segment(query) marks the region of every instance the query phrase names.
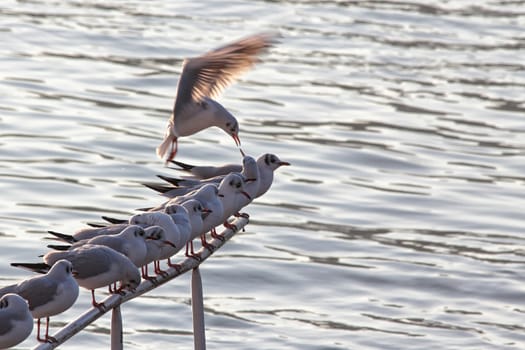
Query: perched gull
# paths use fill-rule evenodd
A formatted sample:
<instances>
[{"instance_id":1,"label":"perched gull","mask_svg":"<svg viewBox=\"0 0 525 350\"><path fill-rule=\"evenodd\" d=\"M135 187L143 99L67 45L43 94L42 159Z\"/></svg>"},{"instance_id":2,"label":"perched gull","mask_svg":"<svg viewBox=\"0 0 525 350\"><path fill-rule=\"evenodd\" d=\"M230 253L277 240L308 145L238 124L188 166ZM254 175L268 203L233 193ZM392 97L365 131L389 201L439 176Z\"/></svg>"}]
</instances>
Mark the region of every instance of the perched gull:
<instances>
[{"instance_id":1,"label":"perched gull","mask_svg":"<svg viewBox=\"0 0 525 350\"><path fill-rule=\"evenodd\" d=\"M26 299L33 317L38 320L37 324L38 326L37 339L40 341L46 341L50 338L48 333L49 329L49 317L56 315L65 311L71 307L77 299L79 291L79 286L73 275L74 275L72 263L66 260L58 260L52 266L46 274L33 277L25 280L17 284L11 285L0 289L0 295L4 295L8 293L15 293ZM40 318L46 318L46 330L44 339L40 337Z\"/></svg>"},{"instance_id":2,"label":"perched gull","mask_svg":"<svg viewBox=\"0 0 525 350\"><path fill-rule=\"evenodd\" d=\"M0 298L0 348L3 349L12 347L24 341L31 334L33 327L33 318L29 310L28 302L22 297L13 293L8 293Z\"/></svg>"},{"instance_id":3,"label":"perched gull","mask_svg":"<svg viewBox=\"0 0 525 350\"><path fill-rule=\"evenodd\" d=\"M135 215L131 220L142 223L155 222L164 229L167 240L173 243L173 245L164 245L161 250L160 254L157 261L167 259L178 252L186 243L189 237L189 232L181 232L179 228L168 213L158 211L156 212L148 212ZM155 265L155 273L162 273L159 266L158 261ZM167 263L171 266L171 261Z\"/></svg>"},{"instance_id":4,"label":"perched gull","mask_svg":"<svg viewBox=\"0 0 525 350\"><path fill-rule=\"evenodd\" d=\"M226 227L233 228L233 226L228 225L227 219L231 216L238 213L243 206L243 204L251 201L252 197L246 192L245 185L245 180L243 176L237 173L230 173L224 178L219 187L219 196L223 206L223 216L216 226L224 223ZM221 236L214 235L214 237L219 237Z\"/></svg>"},{"instance_id":5,"label":"perched gull","mask_svg":"<svg viewBox=\"0 0 525 350\"><path fill-rule=\"evenodd\" d=\"M49 248L61 250L74 249L85 244L102 245L109 247L125 255L138 267L142 266L142 262L145 258L147 252L146 243L146 233L142 227L135 225L129 225L119 233L114 235L100 235L87 240L76 241L69 246L48 245ZM48 232L54 235L58 234L52 231ZM59 237L65 236L64 234Z\"/></svg>"},{"instance_id":6,"label":"perched gull","mask_svg":"<svg viewBox=\"0 0 525 350\"><path fill-rule=\"evenodd\" d=\"M160 175L156 175L160 178L174 185L174 187L152 183L142 183L147 187L161 193L167 197L182 196L207 184L219 184L227 174L220 175L205 179L181 179ZM243 164L240 172L238 171L233 171L242 174L250 184L248 193L253 197L257 194L259 183L259 174L258 165L256 161L253 157L245 155L241 149L243 156Z\"/></svg>"},{"instance_id":7,"label":"perched gull","mask_svg":"<svg viewBox=\"0 0 525 350\"><path fill-rule=\"evenodd\" d=\"M159 273L156 266L156 262L161 258L162 248L166 245L170 246L175 247L174 243L168 240L167 239L165 230L159 226L150 226L145 229L146 233L149 238L146 243L147 253L141 265L142 275L143 279L149 279L154 278L148 275L148 265L154 261L155 267L155 272Z\"/></svg>"},{"instance_id":8,"label":"perched gull","mask_svg":"<svg viewBox=\"0 0 525 350\"><path fill-rule=\"evenodd\" d=\"M204 55L184 60L182 72L178 84L176 96L172 114L169 121L164 140L157 149L157 155L162 159L171 160L175 157L177 150L177 138L185 136L189 136L209 127L216 126L222 129L233 138L237 145L241 144L238 135L239 127L236 118L214 99L229 85L258 61L257 56L274 43L274 37L267 34L258 34L237 41L204 54Z\"/></svg>"},{"instance_id":9,"label":"perched gull","mask_svg":"<svg viewBox=\"0 0 525 350\"><path fill-rule=\"evenodd\" d=\"M43 273L47 271L58 260L65 259L71 262L76 273L75 277L79 285L84 288L91 290L92 298L92 304L97 307L103 305L96 302L94 292L95 289L113 284L120 280L120 287L114 291L119 292L126 288L129 289L134 289L140 284L141 276L138 269L127 257L111 248L99 245L85 244L80 247L66 251L52 251L43 256L44 263L11 263L12 266L20 267Z\"/></svg>"},{"instance_id":10,"label":"perched gull","mask_svg":"<svg viewBox=\"0 0 525 350\"><path fill-rule=\"evenodd\" d=\"M260 179L257 193L253 198L258 198L268 191L272 184L275 170L283 166L289 166L290 163L279 159L279 157L274 154L267 153L262 155L257 159L257 163L259 170L259 175ZM210 166L197 166L184 163L177 161L172 161L182 170L188 172L195 178L205 180L210 178L223 176L233 172L243 172L243 166L230 164L223 166L216 167ZM173 184L180 186L195 186L198 182L194 179L178 179L165 176L161 176L162 179Z\"/></svg>"}]
</instances>

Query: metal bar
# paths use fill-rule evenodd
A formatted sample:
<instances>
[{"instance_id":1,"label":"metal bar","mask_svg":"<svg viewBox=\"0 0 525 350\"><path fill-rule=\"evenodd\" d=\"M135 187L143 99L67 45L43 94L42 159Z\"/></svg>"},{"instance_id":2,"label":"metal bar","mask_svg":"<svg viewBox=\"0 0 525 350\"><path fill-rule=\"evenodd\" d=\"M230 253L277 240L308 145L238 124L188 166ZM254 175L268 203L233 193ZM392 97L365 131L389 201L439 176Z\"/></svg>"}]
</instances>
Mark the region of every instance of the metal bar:
<instances>
[{"instance_id":1,"label":"metal bar","mask_svg":"<svg viewBox=\"0 0 525 350\"><path fill-rule=\"evenodd\" d=\"M123 350L123 337L122 322L121 309L120 305L112 309L111 328L110 334L111 338L111 350Z\"/></svg>"},{"instance_id":2,"label":"metal bar","mask_svg":"<svg viewBox=\"0 0 525 350\"><path fill-rule=\"evenodd\" d=\"M206 348L205 332L204 313L203 298L202 281L200 273L199 267L195 267L197 268L193 269L191 286L192 300L193 331L194 341L194 350L205 350Z\"/></svg>"},{"instance_id":3,"label":"metal bar","mask_svg":"<svg viewBox=\"0 0 525 350\"><path fill-rule=\"evenodd\" d=\"M201 257L200 262L192 258L187 258L180 262L180 269L169 268L163 276L156 276L156 278L150 281L144 281L133 291L129 291L122 295L116 294L111 295L102 301L106 307L102 309L93 307L65 326L52 336L56 339L56 342L49 342L40 344L34 347L33 350L50 350L56 348L77 333L78 333L110 310L122 304L162 285L182 274L197 267L216 251L248 223L248 218L240 217L235 219L232 223L236 226L236 230L226 229L220 233L224 236L224 241L213 239L210 243L215 247L212 251L202 248L198 251Z\"/></svg>"}]
</instances>

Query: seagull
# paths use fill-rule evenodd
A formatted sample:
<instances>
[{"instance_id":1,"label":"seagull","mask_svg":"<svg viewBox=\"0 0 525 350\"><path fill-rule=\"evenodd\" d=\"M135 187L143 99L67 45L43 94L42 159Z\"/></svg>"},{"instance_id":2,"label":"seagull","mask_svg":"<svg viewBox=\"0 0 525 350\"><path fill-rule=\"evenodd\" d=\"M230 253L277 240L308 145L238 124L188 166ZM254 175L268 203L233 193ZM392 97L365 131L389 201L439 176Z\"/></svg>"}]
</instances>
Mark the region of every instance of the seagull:
<instances>
[{"instance_id":1,"label":"seagull","mask_svg":"<svg viewBox=\"0 0 525 350\"><path fill-rule=\"evenodd\" d=\"M78 285L91 291L92 297L92 304L96 307L104 307L103 303L97 303L95 299L94 290L101 287L108 286L120 280L120 287L113 292L120 292L126 289L134 289L140 284L141 276L137 268L127 257L111 248L105 246L89 244L85 244L77 248L66 251L51 251L44 255L43 259L44 263L11 263L12 266L20 267L43 273L47 272L55 262L62 259L69 260L72 264L74 269L77 273L75 277Z\"/></svg>"},{"instance_id":2,"label":"seagull","mask_svg":"<svg viewBox=\"0 0 525 350\"><path fill-rule=\"evenodd\" d=\"M182 205L187 211L189 216L190 222L191 227L190 236L186 244L186 250L185 254L187 257L196 256L194 252L193 245L193 240L201 235L204 230L204 222L203 215L209 216L214 211L209 208L204 207L201 202L195 199L190 199L182 203Z\"/></svg>"},{"instance_id":3,"label":"seagull","mask_svg":"<svg viewBox=\"0 0 525 350\"><path fill-rule=\"evenodd\" d=\"M242 171L242 166L238 164L227 164L220 166L200 166L192 165L175 160L171 160L171 164L172 163L180 167L178 168L170 168L172 169L181 170L190 173L192 178L201 179L208 179L219 176L223 176L228 174L232 172L238 172Z\"/></svg>"},{"instance_id":4,"label":"seagull","mask_svg":"<svg viewBox=\"0 0 525 350\"><path fill-rule=\"evenodd\" d=\"M166 156L166 161L172 160L177 152L177 141L179 137L188 136L212 126L216 126L222 129L233 138L236 144L240 146L240 140L238 135L239 127L236 118L214 99L229 85L258 61L257 56L275 43L275 37L268 34L256 34L211 51L197 57L185 59L183 63L183 69L178 83L177 92L173 109L167 128L163 142L157 147L156 153L163 160Z\"/></svg>"},{"instance_id":5,"label":"seagull","mask_svg":"<svg viewBox=\"0 0 525 350\"><path fill-rule=\"evenodd\" d=\"M3 349L12 347L22 342L31 334L33 327L33 318L29 310L28 302L22 297L13 293L7 293L0 298L0 348Z\"/></svg>"},{"instance_id":6,"label":"seagull","mask_svg":"<svg viewBox=\"0 0 525 350\"><path fill-rule=\"evenodd\" d=\"M83 240L74 242L69 246L48 245L49 248L60 250L74 249L85 244L99 245L103 245L113 249L123 254L131 260L137 267L141 267L147 252L146 243L146 233L143 228L137 225L129 225L118 234L110 235L100 235L87 240ZM55 236L57 233L53 231L48 231Z\"/></svg>"},{"instance_id":7,"label":"seagull","mask_svg":"<svg viewBox=\"0 0 525 350\"><path fill-rule=\"evenodd\" d=\"M205 208L209 209L210 213L203 219L203 224L201 229L199 232L195 232L190 238L189 243L190 252L189 253L191 257L198 258L198 255L194 252L193 241L196 238L200 236L202 246L209 249L212 247L206 242L206 233L210 231L214 238L216 233L214 229L220 221L223 215L223 205L220 199L220 195L219 193L221 189L220 185L207 184L203 187L209 187L213 186L215 190L208 196L200 196L199 200ZM188 256L188 248L186 252Z\"/></svg>"},{"instance_id":8,"label":"seagull","mask_svg":"<svg viewBox=\"0 0 525 350\"><path fill-rule=\"evenodd\" d=\"M227 174L220 175L205 179L179 179L160 175L156 175L160 178L176 186L174 187L150 183L142 183L147 187L159 192L168 197L180 196L184 195L205 185L206 184L219 184ZM241 170L236 172L244 176L250 184L250 195L255 197L259 183L258 176L259 172L257 163L253 157L247 155L241 150L243 157L243 164Z\"/></svg>"},{"instance_id":9,"label":"seagull","mask_svg":"<svg viewBox=\"0 0 525 350\"><path fill-rule=\"evenodd\" d=\"M37 323L38 327L37 338L38 341L47 341L51 339L49 335L49 317L56 315L65 311L71 307L77 299L79 292L79 286L74 277L74 273L72 263L66 260L58 260L52 266L46 274L33 277L25 280L17 284L11 285L0 289L0 295L4 295L8 293L15 293L27 300L32 317L38 320ZM46 326L45 337L41 339L40 332L41 318L46 318Z\"/></svg>"},{"instance_id":10,"label":"seagull","mask_svg":"<svg viewBox=\"0 0 525 350\"><path fill-rule=\"evenodd\" d=\"M262 155L257 159L257 163L259 170L259 174L260 180L258 190L254 198L258 198L267 192L273 183L274 171L283 166L288 166L292 165L288 162L280 160L275 154L267 153ZM180 170L188 172L195 178L203 180L226 175L232 172L243 172L243 166L230 164L223 166L216 167L210 166L197 166L184 163L177 161L171 161L180 167ZM194 185L198 183L195 179L178 179L165 176L161 176L162 179L171 183L182 186L189 185Z\"/></svg>"},{"instance_id":11,"label":"seagull","mask_svg":"<svg viewBox=\"0 0 525 350\"><path fill-rule=\"evenodd\" d=\"M164 212L156 211L158 212L147 212L134 215L130 220L130 223L135 223L141 225L148 226L157 225L161 227L165 230L166 238L169 241L173 243L173 245L164 245L161 250L161 252L157 261L161 260L168 259L168 265L172 267L178 267L178 265L173 265L169 259L172 256L178 252L181 247L185 245L188 238L185 232L181 232L179 228L172 219L170 215ZM163 273L158 262L155 265L155 273Z\"/></svg>"},{"instance_id":12,"label":"seagull","mask_svg":"<svg viewBox=\"0 0 525 350\"><path fill-rule=\"evenodd\" d=\"M161 255L162 249L166 244L175 248L175 244L167 239L165 230L159 226L150 226L145 229L148 239L146 242L147 253L142 263L141 270L142 268L142 277L145 279L151 279L154 278L148 275L148 265L159 260ZM154 271L157 273L157 270Z\"/></svg>"},{"instance_id":13,"label":"seagull","mask_svg":"<svg viewBox=\"0 0 525 350\"><path fill-rule=\"evenodd\" d=\"M203 186L196 189L192 189L187 193L183 195L180 195L168 192L161 194L165 197L171 198L164 203L163 203L156 207L150 209L150 211L155 211L164 210L168 205L175 204L181 204L189 200L193 199L197 200L203 204L204 208L206 208L206 202L217 196L218 192L217 185L215 184L207 184Z\"/></svg>"},{"instance_id":14,"label":"seagull","mask_svg":"<svg viewBox=\"0 0 525 350\"><path fill-rule=\"evenodd\" d=\"M84 228L77 231L71 236L77 241L88 239L101 235L111 235L118 234L130 224L127 222L124 224L116 225L112 225L101 227L94 227Z\"/></svg>"},{"instance_id":15,"label":"seagull","mask_svg":"<svg viewBox=\"0 0 525 350\"><path fill-rule=\"evenodd\" d=\"M221 220L216 224L218 225L222 223L229 228L233 228L235 227L228 224L227 220L230 216L238 213L238 212L246 201L251 202L252 198L246 191L245 186L245 180L242 175L235 173L230 173L224 178L219 187L219 195L223 208L223 214ZM213 237L221 237L216 235Z\"/></svg>"}]
</instances>

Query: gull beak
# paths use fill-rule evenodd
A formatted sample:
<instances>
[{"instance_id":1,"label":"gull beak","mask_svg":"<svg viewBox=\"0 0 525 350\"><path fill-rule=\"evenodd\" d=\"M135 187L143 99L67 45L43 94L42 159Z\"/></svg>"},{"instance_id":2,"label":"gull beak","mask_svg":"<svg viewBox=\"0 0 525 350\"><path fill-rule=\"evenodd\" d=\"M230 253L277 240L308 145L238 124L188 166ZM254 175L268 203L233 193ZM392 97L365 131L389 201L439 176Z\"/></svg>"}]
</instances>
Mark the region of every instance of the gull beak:
<instances>
[{"instance_id":1,"label":"gull beak","mask_svg":"<svg viewBox=\"0 0 525 350\"><path fill-rule=\"evenodd\" d=\"M233 134L232 137L233 138L235 142L238 147L241 145L241 142L239 138L238 134Z\"/></svg>"},{"instance_id":2,"label":"gull beak","mask_svg":"<svg viewBox=\"0 0 525 350\"><path fill-rule=\"evenodd\" d=\"M245 183L252 182L256 181L258 179L256 178L248 178L244 180Z\"/></svg>"},{"instance_id":3,"label":"gull beak","mask_svg":"<svg viewBox=\"0 0 525 350\"><path fill-rule=\"evenodd\" d=\"M212 210L207 208L203 208L202 211L202 215L200 216L204 219L210 215L213 211Z\"/></svg>"},{"instance_id":4,"label":"gull beak","mask_svg":"<svg viewBox=\"0 0 525 350\"><path fill-rule=\"evenodd\" d=\"M163 241L164 244L172 246L174 248L176 248L176 245L170 241L166 240Z\"/></svg>"},{"instance_id":5,"label":"gull beak","mask_svg":"<svg viewBox=\"0 0 525 350\"><path fill-rule=\"evenodd\" d=\"M252 199L251 196L246 192L244 191L240 192L250 200Z\"/></svg>"},{"instance_id":6,"label":"gull beak","mask_svg":"<svg viewBox=\"0 0 525 350\"><path fill-rule=\"evenodd\" d=\"M244 151L243 152L242 148L239 147L239 150L242 156L245 157L246 157L246 155Z\"/></svg>"},{"instance_id":7,"label":"gull beak","mask_svg":"<svg viewBox=\"0 0 525 350\"><path fill-rule=\"evenodd\" d=\"M73 277L77 277L79 273L77 273L79 272L75 270L71 270L73 271L71 272Z\"/></svg>"},{"instance_id":8,"label":"gull beak","mask_svg":"<svg viewBox=\"0 0 525 350\"><path fill-rule=\"evenodd\" d=\"M279 166L290 166L291 164L289 162L281 161L277 164L279 164Z\"/></svg>"}]
</instances>

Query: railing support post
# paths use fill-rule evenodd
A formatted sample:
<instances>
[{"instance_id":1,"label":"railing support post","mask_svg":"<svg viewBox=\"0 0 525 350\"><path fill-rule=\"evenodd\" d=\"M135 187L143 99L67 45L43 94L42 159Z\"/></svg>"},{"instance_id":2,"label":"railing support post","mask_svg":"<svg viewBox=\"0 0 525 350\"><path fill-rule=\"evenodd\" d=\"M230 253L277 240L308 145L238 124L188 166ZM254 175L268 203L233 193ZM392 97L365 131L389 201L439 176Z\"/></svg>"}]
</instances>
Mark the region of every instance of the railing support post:
<instances>
[{"instance_id":1,"label":"railing support post","mask_svg":"<svg viewBox=\"0 0 525 350\"><path fill-rule=\"evenodd\" d=\"M199 268L198 266L193 269L191 286L192 302L193 327L194 343L194 350L205 350L206 348L205 330L204 319L203 293L202 288L202 282Z\"/></svg>"},{"instance_id":2,"label":"railing support post","mask_svg":"<svg viewBox=\"0 0 525 350\"><path fill-rule=\"evenodd\" d=\"M120 305L112 309L111 326L110 337L111 335L111 350L123 350L123 342L122 319Z\"/></svg>"}]
</instances>

